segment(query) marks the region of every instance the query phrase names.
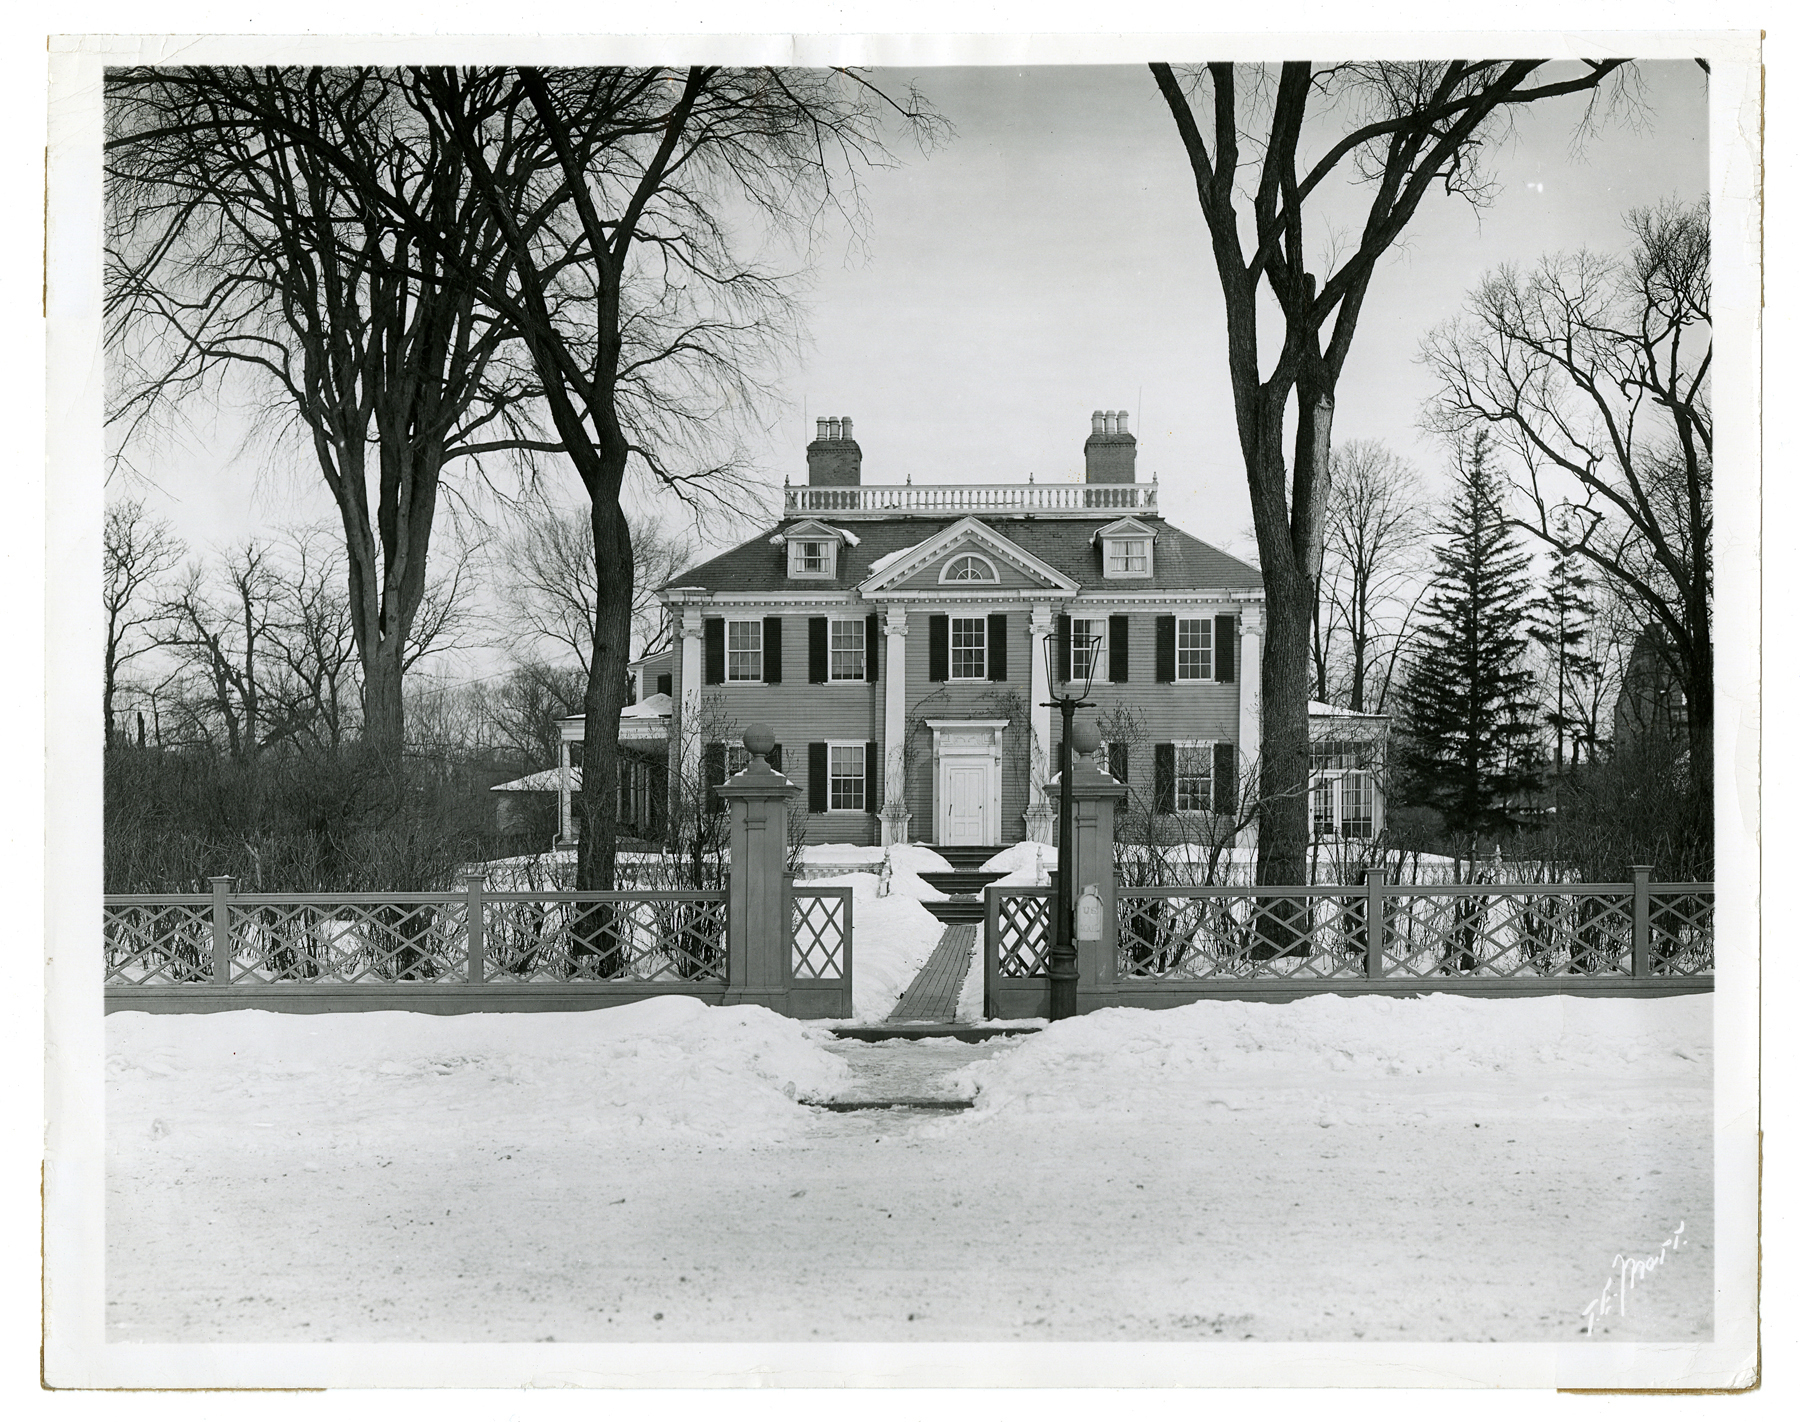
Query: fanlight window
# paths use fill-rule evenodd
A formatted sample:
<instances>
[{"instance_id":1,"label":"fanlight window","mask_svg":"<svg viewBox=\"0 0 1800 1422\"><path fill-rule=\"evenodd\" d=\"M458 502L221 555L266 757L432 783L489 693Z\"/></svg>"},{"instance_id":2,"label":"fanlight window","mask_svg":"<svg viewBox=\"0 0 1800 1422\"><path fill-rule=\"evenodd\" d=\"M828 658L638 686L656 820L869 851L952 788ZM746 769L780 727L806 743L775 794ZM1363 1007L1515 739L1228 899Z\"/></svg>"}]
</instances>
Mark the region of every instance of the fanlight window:
<instances>
[{"instance_id":1,"label":"fanlight window","mask_svg":"<svg viewBox=\"0 0 1800 1422\"><path fill-rule=\"evenodd\" d=\"M940 578L940 582L997 582L997 574L992 564L978 555L964 554L953 559L946 565Z\"/></svg>"}]
</instances>

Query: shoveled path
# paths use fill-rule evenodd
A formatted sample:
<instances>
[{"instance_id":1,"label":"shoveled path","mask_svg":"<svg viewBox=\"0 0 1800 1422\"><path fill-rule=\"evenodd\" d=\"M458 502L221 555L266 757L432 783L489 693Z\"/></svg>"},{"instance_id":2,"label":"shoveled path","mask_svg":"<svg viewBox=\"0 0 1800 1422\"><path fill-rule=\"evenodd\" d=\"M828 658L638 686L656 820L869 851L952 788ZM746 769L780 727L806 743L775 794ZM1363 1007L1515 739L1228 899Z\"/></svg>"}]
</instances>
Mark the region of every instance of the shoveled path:
<instances>
[{"instance_id":1,"label":"shoveled path","mask_svg":"<svg viewBox=\"0 0 1800 1422\"><path fill-rule=\"evenodd\" d=\"M888 1022L950 1021L954 1019L958 999L972 959L976 927L974 923L953 923L947 925L934 951L899 999L887 1018Z\"/></svg>"}]
</instances>

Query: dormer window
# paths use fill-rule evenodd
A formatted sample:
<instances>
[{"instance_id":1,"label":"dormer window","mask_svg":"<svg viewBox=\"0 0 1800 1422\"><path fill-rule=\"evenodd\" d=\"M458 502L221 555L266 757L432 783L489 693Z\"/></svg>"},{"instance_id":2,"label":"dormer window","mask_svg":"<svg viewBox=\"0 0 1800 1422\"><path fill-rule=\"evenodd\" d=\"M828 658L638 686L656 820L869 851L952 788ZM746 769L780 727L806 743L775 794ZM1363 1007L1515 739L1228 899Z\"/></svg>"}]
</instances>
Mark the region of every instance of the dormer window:
<instances>
[{"instance_id":1,"label":"dormer window","mask_svg":"<svg viewBox=\"0 0 1800 1422\"><path fill-rule=\"evenodd\" d=\"M793 579L833 580L838 576L838 558L841 547L858 545L860 540L846 531L815 520L805 520L778 533L770 539L770 543L787 545L788 576Z\"/></svg>"},{"instance_id":2,"label":"dormer window","mask_svg":"<svg viewBox=\"0 0 1800 1422\"><path fill-rule=\"evenodd\" d=\"M1108 542L1107 546L1109 575L1118 576L1149 573L1149 541L1142 539L1116 539Z\"/></svg>"},{"instance_id":3,"label":"dormer window","mask_svg":"<svg viewBox=\"0 0 1800 1422\"><path fill-rule=\"evenodd\" d=\"M962 554L950 560L945 566L940 576L941 583L997 582L998 578L994 565L985 558L974 554Z\"/></svg>"},{"instance_id":4,"label":"dormer window","mask_svg":"<svg viewBox=\"0 0 1800 1422\"><path fill-rule=\"evenodd\" d=\"M1098 530L1093 539L1100 549L1104 576L1108 579L1150 578L1154 576L1154 551L1156 535L1153 528L1136 519L1124 519Z\"/></svg>"}]
</instances>

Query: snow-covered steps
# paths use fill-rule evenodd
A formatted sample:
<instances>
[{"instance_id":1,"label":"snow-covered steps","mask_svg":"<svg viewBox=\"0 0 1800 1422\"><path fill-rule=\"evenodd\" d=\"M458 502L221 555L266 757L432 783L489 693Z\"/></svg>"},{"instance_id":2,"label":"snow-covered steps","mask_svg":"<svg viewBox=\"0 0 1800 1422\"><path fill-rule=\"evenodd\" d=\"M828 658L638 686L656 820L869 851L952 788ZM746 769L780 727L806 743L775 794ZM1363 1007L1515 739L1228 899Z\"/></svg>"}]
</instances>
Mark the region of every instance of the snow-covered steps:
<instances>
[{"instance_id":1,"label":"snow-covered steps","mask_svg":"<svg viewBox=\"0 0 1800 1422\"><path fill-rule=\"evenodd\" d=\"M1012 1044L1002 1040L970 1043L947 1037L931 1039L890 1039L878 1042L840 1041L824 1048L851 1068L851 1080L827 1097L804 1102L834 1111L892 1109L950 1111L966 1109L974 1104L974 1093L956 1081L966 1066L1009 1050Z\"/></svg>"}]
</instances>

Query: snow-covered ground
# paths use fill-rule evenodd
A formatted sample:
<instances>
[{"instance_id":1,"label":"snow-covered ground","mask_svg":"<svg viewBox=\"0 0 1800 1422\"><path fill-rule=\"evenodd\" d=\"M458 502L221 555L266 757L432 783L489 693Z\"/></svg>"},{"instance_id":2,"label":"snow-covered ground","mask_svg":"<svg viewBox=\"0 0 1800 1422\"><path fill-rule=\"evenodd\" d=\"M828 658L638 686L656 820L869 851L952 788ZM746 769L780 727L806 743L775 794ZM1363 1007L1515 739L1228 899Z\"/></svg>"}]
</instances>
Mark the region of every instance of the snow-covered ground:
<instances>
[{"instance_id":1,"label":"snow-covered ground","mask_svg":"<svg viewBox=\"0 0 1800 1422\"><path fill-rule=\"evenodd\" d=\"M1594 1339L1705 1339L1712 1329L1710 996L1650 1000L1318 998L1095 1013L979 1056L950 1047L907 1047L925 1079L938 1051L940 1089L977 1092L966 1114L832 1113L803 1103L855 1089L825 1032L751 1008L707 1008L679 998L587 1013L456 1016L117 1013L109 1017L107 1327L114 1340L1028 1340L1299 1339L1576 1341L1619 1256L1647 1257L1681 1225L1684 1244L1595 1325Z\"/></svg>"}]
</instances>

